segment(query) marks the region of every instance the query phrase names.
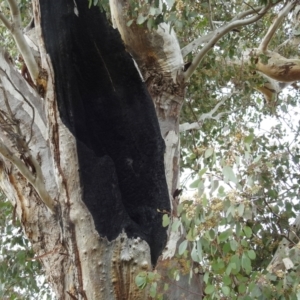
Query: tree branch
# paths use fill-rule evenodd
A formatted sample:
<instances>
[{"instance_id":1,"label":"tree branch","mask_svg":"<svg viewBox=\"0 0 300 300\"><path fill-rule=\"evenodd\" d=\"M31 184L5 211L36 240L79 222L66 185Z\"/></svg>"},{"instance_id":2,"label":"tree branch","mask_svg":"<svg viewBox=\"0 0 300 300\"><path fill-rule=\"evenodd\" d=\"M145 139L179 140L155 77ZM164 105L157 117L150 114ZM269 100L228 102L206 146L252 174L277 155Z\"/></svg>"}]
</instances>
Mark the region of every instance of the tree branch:
<instances>
[{"instance_id":1,"label":"tree branch","mask_svg":"<svg viewBox=\"0 0 300 300\"><path fill-rule=\"evenodd\" d=\"M202 44L208 42L214 36L215 32L212 32L202 37L200 37L196 39L187 45L183 48L181 49L181 53L183 57L183 58L189 54L191 52Z\"/></svg>"},{"instance_id":2,"label":"tree branch","mask_svg":"<svg viewBox=\"0 0 300 300\"><path fill-rule=\"evenodd\" d=\"M12 25L2 12L0 10L0 19L8 30L11 31L12 29Z\"/></svg>"},{"instance_id":3,"label":"tree branch","mask_svg":"<svg viewBox=\"0 0 300 300\"><path fill-rule=\"evenodd\" d=\"M51 212L54 212L54 202L46 190L45 187L43 175L41 174L41 170L39 165L37 161L36 160L35 166L37 166L36 175L32 174L27 167L20 158L19 158L14 154L0 141L0 153L15 165L26 179L30 182L35 189L39 195L41 199Z\"/></svg>"},{"instance_id":4,"label":"tree branch","mask_svg":"<svg viewBox=\"0 0 300 300\"><path fill-rule=\"evenodd\" d=\"M267 271L271 273L275 273L279 270L285 271L287 268L285 264L283 258L287 258L291 260L291 262L296 261L299 256L299 247L298 245L299 241L300 219L300 214L298 214L295 220L291 226L290 225L288 236L283 238L279 244L279 245L273 257L273 258L266 269L267 269Z\"/></svg>"},{"instance_id":5,"label":"tree branch","mask_svg":"<svg viewBox=\"0 0 300 300\"><path fill-rule=\"evenodd\" d=\"M198 47L202 44L208 42L216 33L219 29L218 27L218 29L202 37L200 37L196 39L184 47L181 51L183 57L184 57L190 53L190 52ZM249 15L256 13L264 7L261 6L254 9L250 9L239 14L233 18L231 22L244 18ZM224 26L228 26L228 23L227 25Z\"/></svg>"},{"instance_id":6,"label":"tree branch","mask_svg":"<svg viewBox=\"0 0 300 300\"><path fill-rule=\"evenodd\" d=\"M0 140L0 153L14 164L20 171L26 179L30 182L37 192L41 199L51 212L54 212L54 202L48 193L45 186L43 173L40 165L37 159L32 154L28 145L33 135L33 125L35 117L35 110L32 104L26 98L16 85L13 82L8 75L5 70L0 67L0 70L6 75L5 77L11 85L14 90L19 94L32 110L32 119L30 127L30 136L27 142L21 129L19 120L16 119L10 106L4 86L0 87L3 93L4 100L8 114L7 118L12 124L8 124L3 120L4 125L8 127L4 129L6 132L9 139L12 140L21 158L20 158L15 154L5 145ZM1 78L0 80L1 86L3 83Z\"/></svg>"},{"instance_id":7,"label":"tree branch","mask_svg":"<svg viewBox=\"0 0 300 300\"><path fill-rule=\"evenodd\" d=\"M261 42L258 48L260 51L265 52L267 49L268 45L270 42L273 36L283 21L283 20L287 15L295 6L297 1L293 0L293 1L288 2L284 8L282 9L273 23L269 28L269 29L265 36Z\"/></svg>"},{"instance_id":8,"label":"tree branch","mask_svg":"<svg viewBox=\"0 0 300 300\"><path fill-rule=\"evenodd\" d=\"M9 81L12 86L19 94L23 98L24 102L26 102L32 110L32 119L30 129L30 136L26 144L28 145L30 142L32 137L34 120L35 118L35 111L34 107L30 102L21 92L18 88L12 81L8 75L5 70L0 67L0 70L6 75L6 79ZM4 99L8 110L10 111L10 107L7 99L5 90L3 88L4 95ZM10 116L14 121L14 117L12 113L11 112L11 116ZM18 134L22 133L19 130ZM1 82L3 81L1 80L0 80Z\"/></svg>"},{"instance_id":9,"label":"tree branch","mask_svg":"<svg viewBox=\"0 0 300 300\"><path fill-rule=\"evenodd\" d=\"M10 8L10 12L12 17L12 21L16 24L18 25L19 23L21 26L21 20L20 13L17 2L14 0L8 0L8 3Z\"/></svg>"},{"instance_id":10,"label":"tree branch","mask_svg":"<svg viewBox=\"0 0 300 300\"><path fill-rule=\"evenodd\" d=\"M208 51L212 49L217 41L233 29L239 27L247 25L257 21L265 15L271 6L271 4L268 4L270 5L264 7L254 16L244 20L236 20L227 24L220 28L215 31L213 37L207 43L200 51L196 56L193 61L191 65L184 74L185 81L187 81L191 76L194 72Z\"/></svg>"},{"instance_id":11,"label":"tree branch","mask_svg":"<svg viewBox=\"0 0 300 300\"><path fill-rule=\"evenodd\" d=\"M211 29L211 30L215 30L215 27L213 21L213 13L212 9L211 2L212 1L208 0L209 12L209 21Z\"/></svg>"},{"instance_id":12,"label":"tree branch","mask_svg":"<svg viewBox=\"0 0 300 300\"><path fill-rule=\"evenodd\" d=\"M18 49L22 56L30 74L33 81L36 83L36 79L38 78L39 72L39 68L37 63L29 46L26 41L22 31L20 12L16 0L8 0L8 2L12 19L12 22L9 22L7 18L0 11L0 19L7 28L11 33L16 43Z\"/></svg>"},{"instance_id":13,"label":"tree branch","mask_svg":"<svg viewBox=\"0 0 300 300\"><path fill-rule=\"evenodd\" d=\"M197 121L193 123L186 123L180 124L179 128L179 132L182 132L193 129L200 129L202 126L205 120L210 119L216 120L218 121L223 115L234 112L232 111L227 111L221 112L214 116L213 116L220 106L224 104L226 100L230 98L234 93L233 93L228 96L227 96L216 104L216 105L210 112L202 114L198 121Z\"/></svg>"}]
</instances>

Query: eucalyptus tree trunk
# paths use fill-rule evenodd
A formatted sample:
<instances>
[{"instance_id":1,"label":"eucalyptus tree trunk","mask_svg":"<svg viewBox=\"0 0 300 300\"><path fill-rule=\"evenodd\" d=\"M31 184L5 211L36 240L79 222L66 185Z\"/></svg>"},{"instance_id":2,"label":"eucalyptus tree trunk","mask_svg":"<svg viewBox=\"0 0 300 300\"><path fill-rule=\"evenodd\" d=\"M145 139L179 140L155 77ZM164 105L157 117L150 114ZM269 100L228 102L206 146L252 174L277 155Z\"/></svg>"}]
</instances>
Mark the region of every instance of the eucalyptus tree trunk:
<instances>
[{"instance_id":1,"label":"eucalyptus tree trunk","mask_svg":"<svg viewBox=\"0 0 300 300\"><path fill-rule=\"evenodd\" d=\"M232 29L260 18L267 9L244 22L232 22L207 37L206 44L195 58L187 72L183 71L183 55L175 34L166 24L160 24L157 30L151 31L136 25L127 26L127 1L110 0L113 22L119 31L114 30L97 7L88 8L87 0L42 0L33 0L34 26L26 35L35 50L30 50L21 36L20 21L16 16L16 0L8 0L12 12L14 24L6 24L11 31L23 56L32 80L25 80L14 67L12 60L6 52L0 52L1 105L0 116L0 185L15 206L15 210L21 221L24 231L32 244L37 257L42 263L49 281L59 299L146 299L147 289L139 290L134 280L141 271L151 271L158 261L157 269L162 276L161 284L167 277L168 268L173 267L172 261L180 235L162 228L162 215L168 213L174 221L177 217L176 202L179 174L179 115L184 99L185 84L203 57L221 37ZM167 299L201 299L203 284L198 273L189 283L189 275L180 277L180 282L171 282ZM271 77L266 66L258 63L257 69ZM288 60L289 70L297 70L298 62ZM266 51L267 40L259 51Z\"/></svg>"},{"instance_id":2,"label":"eucalyptus tree trunk","mask_svg":"<svg viewBox=\"0 0 300 300\"><path fill-rule=\"evenodd\" d=\"M118 32L110 27L105 16L95 7L88 8L88 1L84 0L46 0L33 0L33 7L35 27L31 36L38 48L39 75L32 80L37 84L32 88L15 69L9 55L2 50L0 57L1 87L1 110L0 118L1 186L14 205L25 232L32 244L37 257L43 264L46 275L59 299L145 299L147 291L138 289L135 283L135 277L139 272L152 270L165 245L167 237L166 229L162 227L162 215L170 212L170 199L165 177L164 162L165 145L161 135L153 102L130 56L125 50Z\"/></svg>"},{"instance_id":3,"label":"eucalyptus tree trunk","mask_svg":"<svg viewBox=\"0 0 300 300\"><path fill-rule=\"evenodd\" d=\"M177 219L177 206L178 202L177 191L179 187L180 166L180 139L179 126L180 112L184 101L186 82L183 61L183 56L174 30L167 23L161 23L156 30L150 30L143 26L139 26L133 23L131 26L126 26L130 20L129 14L130 6L129 1L110 0L110 6L113 24L119 31L126 47L127 51L131 53L141 73L143 79L151 96L154 103L162 136L165 142L166 148L164 159L165 165L165 170L171 203L171 223ZM196 298L201 300L203 293L203 287L202 276L194 273L191 279L190 274L184 275L181 274L179 281L173 280L168 276L169 269L173 268L176 263L175 257L178 242L182 239L181 235L170 230L168 233L168 243L157 265L157 270L162 278L159 287L162 291L164 283L170 284L169 290L165 292L165 299L184 299L191 300Z\"/></svg>"},{"instance_id":4,"label":"eucalyptus tree trunk","mask_svg":"<svg viewBox=\"0 0 300 300\"><path fill-rule=\"evenodd\" d=\"M170 195L171 197L178 187L179 181L179 121L180 111L183 104L185 86L183 72L183 59L177 38L175 32L165 23L161 23L156 30L150 30L138 25L134 24L126 26L130 18L128 13L130 5L128 1L110 0L110 6L112 17L112 23L118 29L125 44L127 51L131 53L138 66L144 81L153 100L158 118L162 136L164 138L166 146L165 157L165 169Z\"/></svg>"}]
</instances>

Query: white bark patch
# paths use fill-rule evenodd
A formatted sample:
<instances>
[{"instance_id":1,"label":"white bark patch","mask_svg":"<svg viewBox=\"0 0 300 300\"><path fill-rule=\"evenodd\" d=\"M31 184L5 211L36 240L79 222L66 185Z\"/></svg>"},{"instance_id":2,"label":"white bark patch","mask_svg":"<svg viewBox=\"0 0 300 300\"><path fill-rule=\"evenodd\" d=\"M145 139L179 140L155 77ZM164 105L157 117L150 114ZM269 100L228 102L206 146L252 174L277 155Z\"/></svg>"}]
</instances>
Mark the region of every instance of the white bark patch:
<instances>
[{"instance_id":1,"label":"white bark patch","mask_svg":"<svg viewBox=\"0 0 300 300\"><path fill-rule=\"evenodd\" d=\"M294 263L292 262L290 258L286 257L287 258L283 258L282 260L285 266L286 270L288 270L294 267Z\"/></svg>"},{"instance_id":2,"label":"white bark patch","mask_svg":"<svg viewBox=\"0 0 300 300\"><path fill-rule=\"evenodd\" d=\"M163 71L170 72L173 80L175 83L177 80L178 73L179 68L183 68L183 59L177 38L175 33L173 29L170 30L170 24L163 23L158 26L157 33L164 41L163 51L166 56L166 59L158 59L159 65L162 67Z\"/></svg>"},{"instance_id":3,"label":"white bark patch","mask_svg":"<svg viewBox=\"0 0 300 300\"><path fill-rule=\"evenodd\" d=\"M32 28L32 29L28 31L25 33L24 34L25 39L28 44L30 48L37 52L38 51L38 47L37 42L36 32L35 28Z\"/></svg>"},{"instance_id":4,"label":"white bark patch","mask_svg":"<svg viewBox=\"0 0 300 300\"><path fill-rule=\"evenodd\" d=\"M32 119L33 117L33 111L31 107L24 101L22 95L15 90L15 86L14 88L9 81L4 77L2 80L6 90L18 101L17 106L18 104L17 111L24 110ZM47 129L37 110L34 108L35 109L34 118L35 124L37 125L45 140L48 138ZM12 106L15 104L17 103L11 103L12 109L17 108ZM30 118L28 121L30 121L27 123L31 123L31 122ZM41 98L40 101L42 101Z\"/></svg>"},{"instance_id":5,"label":"white bark patch","mask_svg":"<svg viewBox=\"0 0 300 300\"><path fill-rule=\"evenodd\" d=\"M178 231L175 232L171 231L167 245L162 255L163 259L164 260L169 258L173 258L175 254L177 247L176 248L179 238L180 240L181 235L182 234Z\"/></svg>"},{"instance_id":6,"label":"white bark patch","mask_svg":"<svg viewBox=\"0 0 300 300\"><path fill-rule=\"evenodd\" d=\"M136 62L132 56L132 59L137 70L139 74L142 81L143 83L145 81L141 72L139 68L137 63Z\"/></svg>"},{"instance_id":7,"label":"white bark patch","mask_svg":"<svg viewBox=\"0 0 300 300\"><path fill-rule=\"evenodd\" d=\"M122 243L121 252L121 260L128 261L134 259L136 263L137 263L139 259L139 263L143 265L146 269L150 268L149 261L149 255L150 249L147 243L139 238L134 239L124 238L124 242ZM122 233L123 237L126 237L126 233ZM143 254L141 257L141 253Z\"/></svg>"},{"instance_id":8,"label":"white bark patch","mask_svg":"<svg viewBox=\"0 0 300 300\"><path fill-rule=\"evenodd\" d=\"M172 186L173 174L173 158L174 158L177 147L178 141L178 136L174 130L168 132L166 138L165 137L166 150L164 160L165 164L166 176L168 187L170 187Z\"/></svg>"},{"instance_id":9,"label":"white bark patch","mask_svg":"<svg viewBox=\"0 0 300 300\"><path fill-rule=\"evenodd\" d=\"M79 13L76 2L77 1L73 0L74 4L74 12L76 16L79 16Z\"/></svg>"}]
</instances>

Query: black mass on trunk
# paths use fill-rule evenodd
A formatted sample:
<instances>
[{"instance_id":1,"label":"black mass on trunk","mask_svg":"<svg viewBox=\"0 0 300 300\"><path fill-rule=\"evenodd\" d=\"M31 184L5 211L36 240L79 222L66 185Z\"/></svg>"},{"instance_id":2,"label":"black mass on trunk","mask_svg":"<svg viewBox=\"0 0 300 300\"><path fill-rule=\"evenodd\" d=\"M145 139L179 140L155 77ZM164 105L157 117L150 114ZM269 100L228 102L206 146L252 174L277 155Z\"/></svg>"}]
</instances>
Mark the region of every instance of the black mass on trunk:
<instances>
[{"instance_id":1,"label":"black mass on trunk","mask_svg":"<svg viewBox=\"0 0 300 300\"><path fill-rule=\"evenodd\" d=\"M88 0L40 0L42 28L46 49L50 56L54 68L56 96L61 119L76 138L80 171L80 178L83 191L83 200L93 216L96 228L101 236L113 240L124 230L129 237L140 237L150 245L152 263L155 264L166 243L166 229L162 227L162 210L170 211L170 206L164 168L164 154L165 146L160 131L153 103L138 73L130 56L125 49L118 32L111 27L103 13L96 7L88 8Z\"/></svg>"}]
</instances>

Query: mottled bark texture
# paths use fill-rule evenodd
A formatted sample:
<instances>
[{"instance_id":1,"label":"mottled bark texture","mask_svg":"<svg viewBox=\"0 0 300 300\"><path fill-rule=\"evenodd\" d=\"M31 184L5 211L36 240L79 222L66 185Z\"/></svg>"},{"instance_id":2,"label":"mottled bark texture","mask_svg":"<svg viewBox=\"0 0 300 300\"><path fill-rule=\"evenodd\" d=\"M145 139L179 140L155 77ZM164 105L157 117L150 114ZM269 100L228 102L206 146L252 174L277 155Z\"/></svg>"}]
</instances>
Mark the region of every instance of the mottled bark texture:
<instances>
[{"instance_id":1,"label":"mottled bark texture","mask_svg":"<svg viewBox=\"0 0 300 300\"><path fill-rule=\"evenodd\" d=\"M54 5L53 0L40 0L41 24L46 49L50 56L54 71L55 90L61 119L76 138L78 157L80 182L82 187L82 198L91 213L100 236L113 240L124 230L129 237L139 237L150 245L152 264L155 264L166 243L166 230L162 226L162 211L170 211L170 207L164 169L164 142L161 136L153 103L138 73L130 56L125 50L118 32L109 25L105 15L101 13L97 7L88 8L88 0L56 0Z\"/></svg>"}]
</instances>

